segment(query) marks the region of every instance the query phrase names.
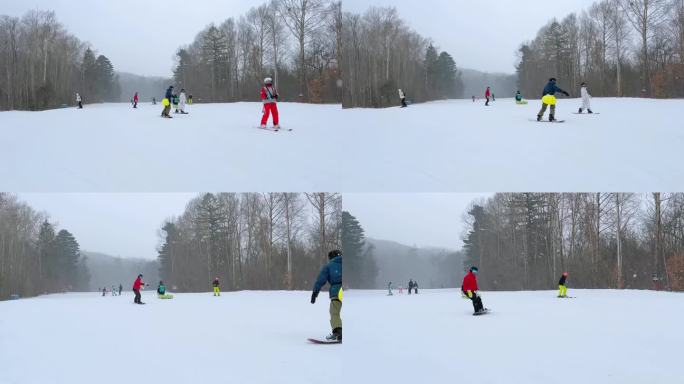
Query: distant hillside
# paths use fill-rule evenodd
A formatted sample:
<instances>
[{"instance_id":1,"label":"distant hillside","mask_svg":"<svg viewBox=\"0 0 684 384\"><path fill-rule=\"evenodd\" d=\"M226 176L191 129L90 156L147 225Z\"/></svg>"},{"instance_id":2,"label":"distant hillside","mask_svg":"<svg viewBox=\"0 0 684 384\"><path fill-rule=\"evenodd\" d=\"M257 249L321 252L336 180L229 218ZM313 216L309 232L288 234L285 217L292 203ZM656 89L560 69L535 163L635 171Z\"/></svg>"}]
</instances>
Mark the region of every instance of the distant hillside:
<instances>
[{"instance_id":1,"label":"distant hillside","mask_svg":"<svg viewBox=\"0 0 684 384\"><path fill-rule=\"evenodd\" d=\"M484 97L484 94L487 86L491 87L493 92L496 97L513 97L517 89L517 74L488 73L470 69L461 69L462 79L464 86L464 98L470 98L474 95L480 98Z\"/></svg>"},{"instance_id":2,"label":"distant hillside","mask_svg":"<svg viewBox=\"0 0 684 384\"><path fill-rule=\"evenodd\" d=\"M463 257L461 252L447 249L431 248L417 248L390 241L368 238L366 242L374 247L373 254L379 269L376 284L378 288L385 288L390 280L396 288L400 286L406 287L409 279L417 280L421 288L446 288L460 286L463 273Z\"/></svg>"},{"instance_id":3,"label":"distant hillside","mask_svg":"<svg viewBox=\"0 0 684 384\"><path fill-rule=\"evenodd\" d=\"M158 273L158 262L141 259L129 259L117 257L95 252L82 251L82 254L87 257L87 263L90 274L90 289L95 290L100 289L104 286L110 288L113 286L123 285L124 290L130 290L133 282L139 273L143 273L145 281L155 287L159 280Z\"/></svg>"},{"instance_id":4,"label":"distant hillside","mask_svg":"<svg viewBox=\"0 0 684 384\"><path fill-rule=\"evenodd\" d=\"M139 92L139 98L141 103L151 102L152 98L156 98L158 102L163 98L165 90L171 85L173 80L160 77L149 77L141 76L129 73L119 72L118 74L119 82L121 89L121 102L128 102L132 99L135 92Z\"/></svg>"}]
</instances>

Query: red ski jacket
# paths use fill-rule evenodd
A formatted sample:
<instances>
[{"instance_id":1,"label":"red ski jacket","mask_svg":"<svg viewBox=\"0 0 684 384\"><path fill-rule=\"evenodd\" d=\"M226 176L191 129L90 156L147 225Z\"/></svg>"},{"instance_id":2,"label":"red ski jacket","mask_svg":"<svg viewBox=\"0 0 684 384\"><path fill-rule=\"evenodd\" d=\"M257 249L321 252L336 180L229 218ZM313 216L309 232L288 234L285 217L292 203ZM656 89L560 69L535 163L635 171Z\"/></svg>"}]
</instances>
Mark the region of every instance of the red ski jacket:
<instances>
[{"instance_id":1,"label":"red ski jacket","mask_svg":"<svg viewBox=\"0 0 684 384\"><path fill-rule=\"evenodd\" d=\"M485 97L489 98L491 96L491 92L490 89L487 89L485 95Z\"/></svg>"},{"instance_id":2,"label":"red ski jacket","mask_svg":"<svg viewBox=\"0 0 684 384\"><path fill-rule=\"evenodd\" d=\"M278 98L278 93L276 89L274 87L270 86L271 87L264 86L261 90L261 100L265 103L276 103L276 102Z\"/></svg>"},{"instance_id":3,"label":"red ski jacket","mask_svg":"<svg viewBox=\"0 0 684 384\"><path fill-rule=\"evenodd\" d=\"M477 278L476 275L471 272L467 272L469 273L464 277L462 287L462 291L473 291L473 292L478 290L477 282Z\"/></svg>"},{"instance_id":4,"label":"red ski jacket","mask_svg":"<svg viewBox=\"0 0 684 384\"><path fill-rule=\"evenodd\" d=\"M135 94L133 100L135 101L133 102L138 102L139 100L138 96L139 95Z\"/></svg>"},{"instance_id":5,"label":"red ski jacket","mask_svg":"<svg viewBox=\"0 0 684 384\"><path fill-rule=\"evenodd\" d=\"M140 277L137 277L133 285L133 289L136 290L140 290L140 289L143 284L143 283Z\"/></svg>"}]
</instances>

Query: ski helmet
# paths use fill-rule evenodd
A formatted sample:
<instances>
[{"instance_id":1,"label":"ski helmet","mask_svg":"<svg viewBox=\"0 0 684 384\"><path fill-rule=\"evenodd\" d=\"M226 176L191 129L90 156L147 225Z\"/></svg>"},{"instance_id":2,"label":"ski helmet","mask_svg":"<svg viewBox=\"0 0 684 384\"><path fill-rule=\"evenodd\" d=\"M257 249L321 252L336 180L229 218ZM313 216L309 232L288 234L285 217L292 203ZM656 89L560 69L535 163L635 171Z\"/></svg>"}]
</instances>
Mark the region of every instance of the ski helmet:
<instances>
[{"instance_id":1,"label":"ski helmet","mask_svg":"<svg viewBox=\"0 0 684 384\"><path fill-rule=\"evenodd\" d=\"M264 79L264 83L267 84L272 84L273 82L272 78L268 77Z\"/></svg>"},{"instance_id":2,"label":"ski helmet","mask_svg":"<svg viewBox=\"0 0 684 384\"><path fill-rule=\"evenodd\" d=\"M472 266L470 269L470 272L477 273L479 271L477 267L476 266Z\"/></svg>"},{"instance_id":3,"label":"ski helmet","mask_svg":"<svg viewBox=\"0 0 684 384\"><path fill-rule=\"evenodd\" d=\"M556 82L557 80L557 79L553 77L548 80L551 82Z\"/></svg>"},{"instance_id":4,"label":"ski helmet","mask_svg":"<svg viewBox=\"0 0 684 384\"><path fill-rule=\"evenodd\" d=\"M342 252L339 250L334 250L330 252L329 251L328 258L331 259L332 259L339 256L342 256Z\"/></svg>"},{"instance_id":5,"label":"ski helmet","mask_svg":"<svg viewBox=\"0 0 684 384\"><path fill-rule=\"evenodd\" d=\"M141 278L143 277L143 274L139 274L138 277Z\"/></svg>"}]
</instances>

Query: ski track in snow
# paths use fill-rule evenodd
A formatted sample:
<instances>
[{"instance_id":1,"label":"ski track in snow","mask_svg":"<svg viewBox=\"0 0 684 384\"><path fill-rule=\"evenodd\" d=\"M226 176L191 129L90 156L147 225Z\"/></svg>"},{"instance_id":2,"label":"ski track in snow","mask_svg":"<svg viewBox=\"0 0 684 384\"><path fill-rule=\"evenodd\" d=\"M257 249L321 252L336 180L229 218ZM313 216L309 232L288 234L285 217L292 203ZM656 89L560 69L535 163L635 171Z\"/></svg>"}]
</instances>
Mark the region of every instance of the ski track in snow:
<instances>
[{"instance_id":1,"label":"ski track in snow","mask_svg":"<svg viewBox=\"0 0 684 384\"><path fill-rule=\"evenodd\" d=\"M369 383L466 383L491 384L510 383L543 384L553 383L652 384L669 384L681 382L684 375L681 351L684 339L681 327L684 316L684 294L646 291L568 290L576 299L557 299L557 291L521 292L483 292L483 304L493 312L482 316L472 316L473 307L470 301L461 298L460 289L446 290L421 290L418 295L397 294L388 297L385 291L346 291L344 365L355 369L345 370L345 381Z\"/></svg>"},{"instance_id":2,"label":"ski track in snow","mask_svg":"<svg viewBox=\"0 0 684 384\"><path fill-rule=\"evenodd\" d=\"M592 105L601 115L573 115L580 102L576 99L559 99L557 117L567 123L555 125L530 122L539 109L537 100L520 107L509 99L499 99L489 108L469 100L454 100L412 105L405 109L343 109L338 105L279 104L283 126L295 131L272 133L257 129L261 111L261 103L195 104L188 115L175 115L173 120L160 119L161 107L142 103L136 111L126 103L87 105L84 110L64 109L41 112L0 112L0 190L31 192L99 192L276 191L396 192L435 192L628 191L639 192L684 190L684 129L674 118L684 106L684 100L666 100L595 98Z\"/></svg>"},{"instance_id":3,"label":"ski track in snow","mask_svg":"<svg viewBox=\"0 0 684 384\"><path fill-rule=\"evenodd\" d=\"M210 293L178 294L171 300L158 300L155 292L143 292L144 305L134 305L132 291L117 297L101 297L98 292L86 293L56 294L0 303L0 383L5 384L116 384L136 382L143 383L293 383L342 383L342 345L314 345L307 342L310 337L322 338L330 332L327 299L310 305L308 292L245 292L223 293L217 298Z\"/></svg>"}]
</instances>

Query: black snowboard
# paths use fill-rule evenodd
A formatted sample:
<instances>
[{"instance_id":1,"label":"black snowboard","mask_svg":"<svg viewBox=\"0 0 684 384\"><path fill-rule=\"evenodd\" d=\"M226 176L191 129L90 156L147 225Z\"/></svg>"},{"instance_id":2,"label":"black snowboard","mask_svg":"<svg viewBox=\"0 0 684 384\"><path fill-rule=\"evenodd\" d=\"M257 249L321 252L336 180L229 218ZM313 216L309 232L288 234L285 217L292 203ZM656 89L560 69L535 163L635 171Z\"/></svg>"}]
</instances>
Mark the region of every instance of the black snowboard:
<instances>
[{"instance_id":1,"label":"black snowboard","mask_svg":"<svg viewBox=\"0 0 684 384\"><path fill-rule=\"evenodd\" d=\"M546 123L565 123L565 120L558 120L554 121L544 120L538 121L535 119L530 119L531 122Z\"/></svg>"},{"instance_id":2,"label":"black snowboard","mask_svg":"<svg viewBox=\"0 0 684 384\"><path fill-rule=\"evenodd\" d=\"M311 343L314 344L324 345L331 344L341 344L342 342L337 340L333 341L323 340L311 338L306 339Z\"/></svg>"},{"instance_id":3,"label":"black snowboard","mask_svg":"<svg viewBox=\"0 0 684 384\"><path fill-rule=\"evenodd\" d=\"M578 115L600 115L600 113L591 113L593 114L585 113L581 113L573 112L573 114Z\"/></svg>"},{"instance_id":4,"label":"black snowboard","mask_svg":"<svg viewBox=\"0 0 684 384\"><path fill-rule=\"evenodd\" d=\"M484 315L490 313L490 309L486 308L485 309L479 312L477 312L473 313L473 316L479 316Z\"/></svg>"}]
</instances>

